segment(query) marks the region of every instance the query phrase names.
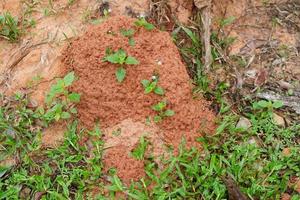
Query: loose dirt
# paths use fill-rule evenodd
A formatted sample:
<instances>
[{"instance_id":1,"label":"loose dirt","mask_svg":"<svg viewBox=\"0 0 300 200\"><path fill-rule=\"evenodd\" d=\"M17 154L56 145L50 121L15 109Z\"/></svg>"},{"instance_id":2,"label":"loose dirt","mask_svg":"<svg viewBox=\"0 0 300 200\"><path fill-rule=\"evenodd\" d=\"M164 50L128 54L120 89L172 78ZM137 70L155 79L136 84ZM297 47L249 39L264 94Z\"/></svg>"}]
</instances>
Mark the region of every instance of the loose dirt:
<instances>
[{"instance_id":1,"label":"loose dirt","mask_svg":"<svg viewBox=\"0 0 300 200\"><path fill-rule=\"evenodd\" d=\"M162 100L167 100L168 104L168 108L174 110L176 114L172 117L164 119L162 123L157 124L162 139L166 145L172 145L176 150L184 137L188 146L200 146L195 140L203 134L212 134L215 128L214 119L214 115L208 109L209 103L200 98L194 98L192 94L192 86L184 64L182 63L179 52L170 37L169 33L156 30L148 31L143 28L134 27L134 23L135 19L124 17L112 17L100 25L91 27L88 30L85 34L71 42L64 52L65 57L63 61L66 68L75 72L79 79L73 86L71 90L82 95L81 101L78 106L79 119L87 128L92 128L98 121L103 129L108 129L115 126L125 120L129 119L134 122L145 123L147 117L153 117L156 113L150 107ZM110 155L109 159L106 163L115 167L126 174L120 174L125 180L137 178L135 174L140 172L135 168L142 165L135 162L131 162L131 158L128 154L131 149L124 146L128 141L124 140L123 144L106 152ZM115 51L121 48L125 50L129 55L133 56L139 60L140 64L135 66L126 66L127 74L125 81L121 84L116 81L115 74L117 66L103 61L107 47ZM159 76L159 85L165 89L165 96L163 97L153 94L145 95L141 80L146 79L150 80L155 73ZM120 34L120 29L127 29L131 28L137 30L133 38L136 43L134 47L129 46L128 39ZM132 175L124 170L125 168L137 172ZM141 129L140 132L146 132ZM134 132L135 128L131 130Z\"/></svg>"}]
</instances>

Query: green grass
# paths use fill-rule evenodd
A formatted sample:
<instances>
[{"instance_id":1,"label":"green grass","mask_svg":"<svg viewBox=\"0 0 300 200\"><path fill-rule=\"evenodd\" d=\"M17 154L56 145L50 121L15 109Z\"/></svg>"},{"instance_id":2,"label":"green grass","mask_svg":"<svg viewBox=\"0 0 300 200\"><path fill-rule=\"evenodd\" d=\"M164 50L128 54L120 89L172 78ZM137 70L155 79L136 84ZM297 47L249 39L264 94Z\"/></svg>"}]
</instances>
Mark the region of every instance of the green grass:
<instances>
[{"instance_id":1,"label":"green grass","mask_svg":"<svg viewBox=\"0 0 300 200\"><path fill-rule=\"evenodd\" d=\"M16 41L19 39L21 32L21 31L18 26L18 19L17 17L13 17L9 12L5 12L5 13L0 14L0 36L1 36L11 41Z\"/></svg>"},{"instance_id":2,"label":"green grass","mask_svg":"<svg viewBox=\"0 0 300 200\"><path fill-rule=\"evenodd\" d=\"M30 106L30 102L26 95L17 94L13 97L2 97L0 113L0 199L121 199L157 199L161 200L170 199L228 199L229 193L223 179L229 175L236 183L238 188L251 199L280 199L281 194L288 192L294 200L300 199L300 194L288 183L291 178L300 177L300 161L299 152L300 124L295 124L285 128L276 125L273 119L273 112L283 106L281 102L253 101L242 115L249 119L252 125L249 129L235 128L240 116L231 112L223 96L229 86L225 83L220 83L213 89L209 88L209 82L202 68L202 47L201 42L196 33L186 28L182 28L183 33L187 35L190 41L181 47L181 53L191 70L197 90L205 94L209 93L220 107L218 127L215 135L208 133L198 140L203 145L203 152L196 149L186 149L184 138L176 156L171 152L167 159L162 159L159 166L151 155L146 153L147 148L150 143L146 137L141 137L139 143L130 155L136 159L144 161L146 176L139 181L126 185L117 177L115 169L106 175L103 170L102 156L104 145L100 128L96 124L94 130L89 131L81 127L76 118L75 104L80 101L80 94L69 92L68 88L76 81L75 73L71 72L61 79L57 79L46 97L46 105L35 109ZM65 139L59 147L53 149L43 147L41 143L41 137L43 130L55 122L67 119L68 128L65 133ZM129 56L120 48L116 53L108 49L105 61L115 64L120 68L127 64L137 64L138 60ZM174 111L168 109L168 103L163 100L152 107L157 113L156 118L157 122L174 115ZM154 91L159 87L156 80L144 81L145 93L153 92L159 95L164 94L160 91ZM137 25L150 29L150 25L142 19ZM15 164L4 164L4 161L13 158L17 160ZM126 73L122 75L116 72L117 79L121 82L125 77ZM287 156L282 151L287 148L291 151ZM226 41L221 47L226 48ZM89 142L82 142L87 138ZM130 38L133 33L128 33ZM219 44L222 40L216 40Z\"/></svg>"},{"instance_id":3,"label":"green grass","mask_svg":"<svg viewBox=\"0 0 300 200\"><path fill-rule=\"evenodd\" d=\"M163 161L165 168L161 170L151 157L144 157L148 143L143 137L132 155L138 159L144 159L146 164L145 168L147 177L138 182L126 187L116 175L110 175L107 182L102 171L102 160L103 143L101 139L101 131L96 127L94 131L88 132L86 130L78 129L76 120L69 124L64 143L58 149L45 149L41 147L41 131L43 127L38 126L37 122L44 119L26 106L28 102L25 97L17 95L13 103L1 108L0 117L1 140L1 160L12 155L17 156L19 164L9 167L1 167L0 176L0 199L17 199L25 195L24 199L38 195L42 195L44 199L81 199L90 197L93 190L96 186L100 192L98 199L112 199L118 191L129 196L129 199L227 199L227 190L221 178L229 174L237 183L243 192L252 198L265 199L278 199L283 192L292 190L288 186L289 177L300 176L299 138L300 125L296 125L286 128L282 128L275 125L272 119L272 113L275 108L261 102L259 107L255 102L250 112L246 114L253 124L249 130L242 130L234 128L239 116L231 115L226 115L221 118L219 123L218 134L214 136L207 136L198 140L204 145L204 151L200 152L195 149L188 150L184 148L184 141L177 156L171 155L169 159ZM78 144L83 134L90 134L93 148ZM282 150L288 147L292 153L287 156L283 155ZM297 193L293 190L294 199L298 198ZM110 190L109 194L104 195L104 190Z\"/></svg>"}]
</instances>

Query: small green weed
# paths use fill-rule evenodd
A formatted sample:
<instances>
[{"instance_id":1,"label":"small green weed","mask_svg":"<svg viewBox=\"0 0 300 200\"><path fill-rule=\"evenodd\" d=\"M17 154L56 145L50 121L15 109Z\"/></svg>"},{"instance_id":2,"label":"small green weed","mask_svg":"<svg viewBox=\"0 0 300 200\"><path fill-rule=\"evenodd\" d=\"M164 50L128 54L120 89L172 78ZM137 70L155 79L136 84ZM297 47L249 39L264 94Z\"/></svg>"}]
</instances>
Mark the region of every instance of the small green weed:
<instances>
[{"instance_id":1,"label":"small green weed","mask_svg":"<svg viewBox=\"0 0 300 200\"><path fill-rule=\"evenodd\" d=\"M18 26L18 19L17 17L13 17L9 12L6 12L1 15L0 16L0 36L1 36L11 41L16 41L18 40L21 33L21 32Z\"/></svg>"},{"instance_id":2,"label":"small green weed","mask_svg":"<svg viewBox=\"0 0 300 200\"><path fill-rule=\"evenodd\" d=\"M153 76L153 79L151 81L147 80L142 80L141 82L144 88L145 95L146 94L150 94L148 93L154 92L154 93L162 96L165 93L163 88L159 86L158 85L158 76Z\"/></svg>"},{"instance_id":3,"label":"small green weed","mask_svg":"<svg viewBox=\"0 0 300 200\"><path fill-rule=\"evenodd\" d=\"M156 27L152 24L147 22L145 18L141 18L137 20L134 22L134 26L135 24L136 26L145 28L146 30L150 30L149 31L154 29Z\"/></svg>"},{"instance_id":4,"label":"small green weed","mask_svg":"<svg viewBox=\"0 0 300 200\"><path fill-rule=\"evenodd\" d=\"M124 50L123 49L119 49L117 52L113 52L109 49L108 48L106 52L106 56L103 60L114 64L118 64L119 66L119 68L117 69L115 74L118 81L118 82L122 83L126 76L126 70L124 67L125 63L127 65L135 65L139 64L139 61L135 58L131 56L128 56Z\"/></svg>"},{"instance_id":5,"label":"small green weed","mask_svg":"<svg viewBox=\"0 0 300 200\"><path fill-rule=\"evenodd\" d=\"M133 37L133 36L135 32L133 29L122 29L120 30L121 34L125 37L129 37L127 38Z\"/></svg>"},{"instance_id":6,"label":"small green weed","mask_svg":"<svg viewBox=\"0 0 300 200\"><path fill-rule=\"evenodd\" d=\"M173 116L176 113L173 110L167 109L167 101L162 101L157 104L154 105L150 108L158 113L153 119L155 123L157 123L161 122L164 118Z\"/></svg>"},{"instance_id":7,"label":"small green weed","mask_svg":"<svg viewBox=\"0 0 300 200\"><path fill-rule=\"evenodd\" d=\"M283 102L281 101L274 101L276 102L262 100L261 101L255 102L253 104L253 108L254 110L263 109L267 109L267 111L273 111L275 109L281 108L283 106Z\"/></svg>"},{"instance_id":8,"label":"small green weed","mask_svg":"<svg viewBox=\"0 0 300 200\"><path fill-rule=\"evenodd\" d=\"M184 61L187 63L190 76L192 77L194 81L196 86L195 91L201 91L205 93L209 90L209 81L207 76L204 71L204 66L202 62L202 57L203 53L201 40L198 35L197 32L185 27L180 27L180 30L184 33L182 37L186 39L188 42L182 44L178 43L179 48ZM175 35L176 37L182 35Z\"/></svg>"},{"instance_id":9,"label":"small green weed","mask_svg":"<svg viewBox=\"0 0 300 200\"><path fill-rule=\"evenodd\" d=\"M45 112L43 108L40 108L39 111L40 113L48 123L54 121L52 120L69 119L71 116L71 114L76 114L77 112L76 108L75 108L73 103L78 103L80 100L80 94L75 93L71 93L66 89L70 86L71 86L75 78L74 72L70 72L62 79L58 79L56 83L57 84L52 85L49 93L47 94L46 99L46 103L49 109Z\"/></svg>"},{"instance_id":10,"label":"small green weed","mask_svg":"<svg viewBox=\"0 0 300 200\"><path fill-rule=\"evenodd\" d=\"M132 152L132 156L138 160L143 160L144 158L145 153L147 149L147 147L149 143L145 138L143 135L140 139L140 141L138 145Z\"/></svg>"},{"instance_id":11,"label":"small green weed","mask_svg":"<svg viewBox=\"0 0 300 200\"><path fill-rule=\"evenodd\" d=\"M120 31L123 36L128 38L128 41L130 46L134 46L135 44L135 40L133 38L135 31L132 29L126 29L128 30L124 29L121 29Z\"/></svg>"}]
</instances>

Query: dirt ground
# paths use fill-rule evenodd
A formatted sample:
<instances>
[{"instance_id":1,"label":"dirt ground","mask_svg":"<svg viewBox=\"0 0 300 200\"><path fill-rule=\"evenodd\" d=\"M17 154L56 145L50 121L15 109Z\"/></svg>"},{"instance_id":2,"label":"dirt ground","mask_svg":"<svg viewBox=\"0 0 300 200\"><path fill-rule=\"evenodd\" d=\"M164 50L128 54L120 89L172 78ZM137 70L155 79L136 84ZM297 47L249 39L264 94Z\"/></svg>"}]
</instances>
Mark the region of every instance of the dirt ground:
<instances>
[{"instance_id":1,"label":"dirt ground","mask_svg":"<svg viewBox=\"0 0 300 200\"><path fill-rule=\"evenodd\" d=\"M65 57L64 62L68 71L73 71L80 79L73 85L71 90L82 95L81 101L77 107L80 121L88 128L92 128L98 120L102 128L112 127L125 120L131 120L145 124L147 117L155 116L156 112L150 107L165 99L168 103L168 109L175 110L175 115L165 119L161 123L155 124L159 129L160 135L156 134L155 141L160 139L168 146L172 145L176 150L184 136L188 147L197 145L196 139L204 133L208 134L214 132L214 114L208 110L209 104L201 98L194 99L192 95L192 87L185 66L182 62L178 51L168 32L162 32L157 30L149 31L143 28L138 28L134 27L134 19L122 17L111 17L100 25L92 27L82 36L72 42L64 52ZM126 66L127 74L126 79L121 84L117 82L114 74L116 69L116 65L106 62L102 62L108 47L115 51L121 48L126 51L128 55L133 56L140 62L137 66ZM117 164L116 168L119 169L123 167L124 163L130 167L132 162L129 156L132 149L136 144L130 146L129 151L124 151L124 144L120 147L116 146L109 149L118 149L104 158L104 163L107 157ZM156 94L145 95L141 80L150 80L153 75L159 76L158 83L165 91L165 96L162 97ZM123 29L134 29L135 33L133 37L135 41L135 46L130 46L127 39L119 32ZM134 126L125 127L119 129L122 138L124 128L130 130L128 133L136 132ZM148 129L139 129L140 134L148 131ZM122 152L128 156L124 157L119 155ZM139 136L133 140L139 141ZM119 148L123 149L119 152Z\"/></svg>"},{"instance_id":2,"label":"dirt ground","mask_svg":"<svg viewBox=\"0 0 300 200\"><path fill-rule=\"evenodd\" d=\"M170 2L148 0L136 1L117 0L106 3L100 1L78 0L69 5L67 0L55 0L51 6L48 0L42 0L37 3L31 1L5 0L0 2L0 12L8 11L22 19L25 15L35 21L35 25L26 29L18 43L12 43L0 38L0 91L9 95L17 91L27 92L37 104L43 103L45 95L55 77L62 77L66 68L73 69L83 80L76 83L73 89L84 94L82 102L79 106L80 118L86 126L91 127L93 122L99 118L106 129L106 139L108 146L114 146L108 150L106 155L121 157L131 162L128 154L138 142L137 138L144 134L140 131L132 132L130 127L134 127L138 130L147 130L158 137L149 137L156 145L152 148L161 150L163 143L178 145L182 134L177 134L173 131L194 130L200 127L193 127L195 118L205 119L202 113L209 114L207 102L200 100L191 100L191 87L185 69L175 45L171 41L168 33L156 31L148 33L140 29L136 40L137 44L136 50L125 47L124 38L118 36L114 39L102 32L112 27L108 24L97 21L103 14L104 7L109 10L111 16L124 15L132 17L145 16L152 16L153 10L157 11L156 16L161 15L160 20L170 22L172 29L176 23L189 24L191 16L196 9L192 1L175 0ZM237 77L233 84L240 91L241 95L251 94L259 87L263 87L280 94L287 93L291 88L294 92L285 102L291 106L291 116L285 116L286 121L293 120L294 113L299 107L299 101L300 59L299 55L300 45L300 20L299 16L300 4L298 0L272 0L264 3L259 0L213 0L212 5L212 20L214 29L224 36L234 37L235 41L228 50L228 56L238 55L245 64L234 72L233 67L217 69L213 76L216 82L221 81L228 81L228 76ZM140 59L138 78L150 77L157 66L155 60L161 60L165 68L159 70L162 75L161 84L167 91L167 96L177 115L173 120L169 119L158 127L147 127L142 123L146 116L153 114L151 110L145 108L158 100L153 96L148 99L144 99L142 88L139 82L133 80L136 71L135 67L129 69L128 82L123 85L129 93L125 93L116 82L105 78L114 71L100 61L104 54L106 46L110 45L116 50L115 41L133 55ZM57 141L61 140L63 133L61 125L57 127L51 127L44 132L44 146L57 145ZM136 170L143 168L143 163L139 161L130 166L120 165L123 170L123 179L136 179L143 175L143 171ZM62 52L70 44L74 47L69 50L77 65L66 64L66 55ZM117 30L122 26L129 27L132 20L126 20L114 18ZM220 20L232 17L236 20L219 31ZM120 138L109 135L116 128L121 128L124 133ZM120 145L125 138L134 138L130 146ZM111 159L106 159L106 166L116 166L120 164ZM90 70L103 74L102 81L94 74L90 74ZM89 50L88 45L91 37L94 50ZM92 58L87 61L83 61L82 57L88 54ZM139 103L137 107L134 103L136 99L147 104ZM99 90L104 92L105 96L98 94ZM147 57L139 48L147 52ZM168 71L175 67L177 71ZM72 42L78 36L82 37ZM160 151L153 153L160 155ZM101 24L96 26L91 23ZM123 106L125 101L128 106ZM103 104L97 104L97 100Z\"/></svg>"}]
</instances>

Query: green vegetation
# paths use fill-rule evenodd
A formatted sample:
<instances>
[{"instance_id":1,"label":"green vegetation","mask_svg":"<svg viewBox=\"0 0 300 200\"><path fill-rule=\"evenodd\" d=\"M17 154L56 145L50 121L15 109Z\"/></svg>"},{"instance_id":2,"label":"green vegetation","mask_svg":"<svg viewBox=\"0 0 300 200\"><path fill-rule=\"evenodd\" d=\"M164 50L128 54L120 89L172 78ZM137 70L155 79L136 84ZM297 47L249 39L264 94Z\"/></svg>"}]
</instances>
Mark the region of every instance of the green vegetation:
<instances>
[{"instance_id":1,"label":"green vegetation","mask_svg":"<svg viewBox=\"0 0 300 200\"><path fill-rule=\"evenodd\" d=\"M118 81L118 82L122 83L126 76L126 70L124 67L124 65L135 65L139 64L139 61L135 58L131 56L128 56L124 50L123 49L119 49L117 52L113 52L109 49L108 48L106 52L106 56L103 60L114 64L118 64L118 69L117 69L115 74Z\"/></svg>"},{"instance_id":2,"label":"green vegetation","mask_svg":"<svg viewBox=\"0 0 300 200\"><path fill-rule=\"evenodd\" d=\"M177 156L170 154L169 158L162 162L165 168L158 168L152 157L145 157L145 152L149 143L144 137L140 138L140 143L132 153L135 158L146 162L145 168L147 176L139 182L135 182L128 186L124 185L115 174L110 175L108 185L104 185L101 159L103 148L100 129L96 127L91 133L78 128L76 120L70 124L66 133L65 140L61 146L55 149L42 149L40 138L44 125L36 122L45 120L38 112L27 107L29 102L26 97L19 94L12 101L1 108L0 117L1 143L0 162L9 158L18 158L18 164L10 166L0 166L0 199L12 199L36 197L42 197L42 199L112 199L119 192L123 193L131 199L226 199L228 194L227 190L222 178L229 175L239 185L241 190L250 197L262 199L278 199L283 192L293 189L288 185L290 177L300 177L299 155L300 149L298 141L300 130L300 125L294 125L287 128L278 127L274 122L272 116L273 110L281 106L280 103L262 102L253 102L251 110L245 116L250 119L252 126L247 130L241 130L235 126L239 117L231 114L222 115L216 135L208 135L199 139L204 148L203 152L193 149L188 150L184 148L184 140ZM91 135L92 148L79 143L83 134ZM161 102L153 107L157 112L166 111L166 102ZM64 78L64 84L68 85L74 78L70 74ZM91 195L95 185L99 189L98 198ZM283 154L283 150L289 148L290 154ZM300 197L295 190L293 200ZM103 190L110 190L109 194L104 195Z\"/></svg>"},{"instance_id":3,"label":"green vegetation","mask_svg":"<svg viewBox=\"0 0 300 200\"><path fill-rule=\"evenodd\" d=\"M162 87L158 86L158 76L153 76L153 79L151 81L147 80L142 80L141 82L144 88L145 95L146 94L150 94L148 93L154 92L156 94L160 95L164 95L164 89Z\"/></svg>"},{"instance_id":4,"label":"green vegetation","mask_svg":"<svg viewBox=\"0 0 300 200\"><path fill-rule=\"evenodd\" d=\"M1 15L0 16L0 37L3 37L11 41L16 41L18 40L21 33L21 32L18 26L18 18L12 16L9 12L6 12Z\"/></svg>"},{"instance_id":5,"label":"green vegetation","mask_svg":"<svg viewBox=\"0 0 300 200\"><path fill-rule=\"evenodd\" d=\"M173 110L167 109L167 101L162 101L152 106L152 110L156 111L157 113L157 115L153 117L154 122L157 123L161 122L164 118L173 116L176 113Z\"/></svg>"},{"instance_id":6,"label":"green vegetation","mask_svg":"<svg viewBox=\"0 0 300 200\"><path fill-rule=\"evenodd\" d=\"M145 153L147 149L147 147L149 143L145 138L143 135L140 139L140 142L137 147L133 150L132 155L135 158L139 160L143 160L144 158Z\"/></svg>"},{"instance_id":7,"label":"green vegetation","mask_svg":"<svg viewBox=\"0 0 300 200\"><path fill-rule=\"evenodd\" d=\"M74 72L70 72L63 79L57 79L47 95L45 107L33 108L27 96L19 93L10 98L1 96L0 123L0 199L116 199L122 197L129 199L217 199L228 199L231 193L224 180L230 177L236 184L236 189L241 191L251 199L280 199L283 193L287 192L292 195L292 200L300 200L300 196L289 180L300 177L300 161L299 152L300 124L293 124L287 127L278 126L273 119L274 111L282 107L282 102L258 101L252 100L246 109L242 109L241 114L248 119L251 124L250 128L244 129L236 127L241 115L229 111L230 106L222 97L230 86L222 81L214 88L210 88L208 79L203 69L201 40L196 33L187 28L180 27L191 42L179 47L186 63L187 62L196 87L195 91L212 96L214 101L220 106L218 126L215 136L209 133L198 139L203 148L202 152L194 148L186 150L184 137L176 155L172 152L158 164L154 158L146 153L147 147L152 144L143 136L131 154L135 159L144 161L146 176L139 181L126 185L122 183L115 170L108 174L103 172L102 154L104 149L104 145L100 128L96 125L93 131L88 131L78 125L75 104L80 101L80 94L67 91L76 79ZM43 131L53 123L67 119L68 128L65 132L65 138L61 145L54 149L43 147L41 141ZM124 81L126 74L125 65L139 65L138 60L121 49L115 52L108 48L104 61L117 65L116 76L118 82ZM15 41L18 37L17 20L10 17L0 16L1 28L0 35ZM164 100L150 107L157 113L152 119L157 124L167 117L172 117L176 113L168 108L168 101ZM158 75L151 80L141 80L145 94L154 93L162 96L166 93L158 84ZM151 31L155 27L144 19L139 19L134 24ZM211 39L219 44L221 48L226 48L231 40L220 40L214 33ZM129 29L120 31L125 37L132 38L134 34L134 30ZM221 22L223 27L231 22L234 18L229 18ZM213 49L213 55L215 59L220 56L217 49ZM113 134L117 136L122 132L118 129ZM81 142L88 137L88 142Z\"/></svg>"},{"instance_id":8,"label":"green vegetation","mask_svg":"<svg viewBox=\"0 0 300 200\"><path fill-rule=\"evenodd\" d=\"M48 123L54 121L52 120L69 119L71 116L71 114L76 114L77 112L76 108L74 107L74 103L78 103L80 100L80 95L76 93L72 93L68 92L67 88L72 85L72 84L75 79L75 77L74 72L70 72L62 79L58 79L56 83L57 84L52 85L52 86L49 93L46 97L46 103L49 109L45 112L43 108L38 109L39 112L42 116Z\"/></svg>"},{"instance_id":9,"label":"green vegetation","mask_svg":"<svg viewBox=\"0 0 300 200\"><path fill-rule=\"evenodd\" d=\"M130 46L134 46L135 44L135 40L133 38L135 31L132 29L127 29L129 30L123 29L120 30L120 31L123 36L128 38L128 41Z\"/></svg>"},{"instance_id":10,"label":"green vegetation","mask_svg":"<svg viewBox=\"0 0 300 200\"><path fill-rule=\"evenodd\" d=\"M126 29L128 30L124 29L122 29L120 30L121 34L125 37L128 37L129 38L133 36L135 32L133 29Z\"/></svg>"},{"instance_id":11,"label":"green vegetation","mask_svg":"<svg viewBox=\"0 0 300 200\"><path fill-rule=\"evenodd\" d=\"M137 20L136 20L134 24L134 25L138 27L142 27L149 31L154 29L156 27L152 24L147 22L145 18L141 18Z\"/></svg>"}]
</instances>

